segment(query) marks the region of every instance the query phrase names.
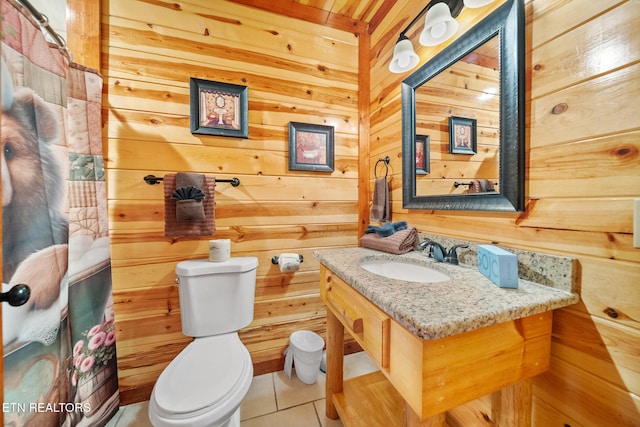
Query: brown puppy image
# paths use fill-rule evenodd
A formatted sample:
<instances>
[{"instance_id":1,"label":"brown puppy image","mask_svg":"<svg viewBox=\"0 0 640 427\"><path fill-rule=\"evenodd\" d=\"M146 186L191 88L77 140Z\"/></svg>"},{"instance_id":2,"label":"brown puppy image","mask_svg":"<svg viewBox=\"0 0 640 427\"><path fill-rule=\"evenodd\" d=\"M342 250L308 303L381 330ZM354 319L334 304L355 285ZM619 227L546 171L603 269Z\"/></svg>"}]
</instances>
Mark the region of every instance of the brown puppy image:
<instances>
[{"instance_id":1,"label":"brown puppy image","mask_svg":"<svg viewBox=\"0 0 640 427\"><path fill-rule=\"evenodd\" d=\"M68 237L68 220L61 210L65 191L64 177L59 163L55 157L51 144L59 135L58 119L49 106L29 88L16 88L10 108L2 111L1 122L3 208L2 213L3 251L3 282L9 283L20 263L34 253L53 245L66 244ZM41 301L50 301L53 294L57 295L59 291L59 285L54 289L48 291L50 295ZM25 283L35 289L42 288L35 283ZM32 298L39 299L32 290Z\"/></svg>"},{"instance_id":2,"label":"brown puppy image","mask_svg":"<svg viewBox=\"0 0 640 427\"><path fill-rule=\"evenodd\" d=\"M35 309L45 309L49 307L59 298L60 290L60 284L67 270L68 262L68 244L50 246L35 253L26 258L17 268L10 282L12 286L22 283L30 285L31 295L26 305Z\"/></svg>"}]
</instances>

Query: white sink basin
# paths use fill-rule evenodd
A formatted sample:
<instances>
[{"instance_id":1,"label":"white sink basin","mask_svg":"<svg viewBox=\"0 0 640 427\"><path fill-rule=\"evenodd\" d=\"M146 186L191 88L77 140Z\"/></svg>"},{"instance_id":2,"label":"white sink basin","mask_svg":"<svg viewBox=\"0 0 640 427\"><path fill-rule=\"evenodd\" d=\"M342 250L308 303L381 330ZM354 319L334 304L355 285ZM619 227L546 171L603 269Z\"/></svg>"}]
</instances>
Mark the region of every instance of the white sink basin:
<instances>
[{"instance_id":1,"label":"white sink basin","mask_svg":"<svg viewBox=\"0 0 640 427\"><path fill-rule=\"evenodd\" d=\"M450 280L449 276L439 271L421 265L395 260L381 260L364 260L360 262L360 266L369 272L391 279L413 282L440 282Z\"/></svg>"}]
</instances>

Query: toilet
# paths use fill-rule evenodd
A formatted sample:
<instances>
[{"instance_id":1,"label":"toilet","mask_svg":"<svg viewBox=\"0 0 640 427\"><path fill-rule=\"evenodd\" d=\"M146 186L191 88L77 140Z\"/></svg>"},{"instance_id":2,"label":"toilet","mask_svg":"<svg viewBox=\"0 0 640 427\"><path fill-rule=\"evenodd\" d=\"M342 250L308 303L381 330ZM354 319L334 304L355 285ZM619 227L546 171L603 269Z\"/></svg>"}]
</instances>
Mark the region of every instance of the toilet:
<instances>
[{"instance_id":1,"label":"toilet","mask_svg":"<svg viewBox=\"0 0 640 427\"><path fill-rule=\"evenodd\" d=\"M257 257L233 257L224 262L211 262L207 259L182 261L175 266L178 277L182 333L195 338L163 371L154 386L149 403L149 418L154 427L185 426L240 427L240 405L250 387L253 375L253 367L249 352L240 340L237 331L250 323L253 318Z\"/></svg>"}]
</instances>

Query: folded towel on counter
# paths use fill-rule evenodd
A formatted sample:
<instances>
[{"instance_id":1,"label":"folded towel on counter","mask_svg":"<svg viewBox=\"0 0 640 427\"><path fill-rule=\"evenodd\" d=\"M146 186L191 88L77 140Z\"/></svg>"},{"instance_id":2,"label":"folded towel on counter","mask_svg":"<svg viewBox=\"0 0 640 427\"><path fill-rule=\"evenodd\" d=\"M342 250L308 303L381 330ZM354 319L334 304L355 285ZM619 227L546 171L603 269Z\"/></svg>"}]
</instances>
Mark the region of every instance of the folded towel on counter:
<instances>
[{"instance_id":1,"label":"folded towel on counter","mask_svg":"<svg viewBox=\"0 0 640 427\"><path fill-rule=\"evenodd\" d=\"M201 174L185 174L188 175L201 175L203 179L200 190L204 193L204 197L199 201L195 198L180 200L172 199L175 193L183 193L187 195L193 195L193 190L185 190L194 183L199 183L191 180L181 181L183 187L177 187L177 174L166 174L163 181L164 187L165 217L165 237L213 236L215 233L215 215L214 217L215 203L214 197L215 191L215 177ZM184 219L189 217L196 217L196 219ZM202 209L202 215L199 214Z\"/></svg>"},{"instance_id":2,"label":"folded towel on counter","mask_svg":"<svg viewBox=\"0 0 640 427\"><path fill-rule=\"evenodd\" d=\"M409 227L384 238L374 233L364 234L360 239L361 246L394 254L402 254L412 251L415 247L418 236L417 231L415 227Z\"/></svg>"},{"instance_id":3,"label":"folded towel on counter","mask_svg":"<svg viewBox=\"0 0 640 427\"><path fill-rule=\"evenodd\" d=\"M388 182L386 177L382 178L377 178L375 181L373 193L371 213L370 214L370 221L383 222L390 220L389 190Z\"/></svg>"},{"instance_id":4,"label":"folded towel on counter","mask_svg":"<svg viewBox=\"0 0 640 427\"><path fill-rule=\"evenodd\" d=\"M468 193L478 193L491 192L495 191L493 184L490 180L484 179L472 179L469 188Z\"/></svg>"},{"instance_id":5,"label":"folded towel on counter","mask_svg":"<svg viewBox=\"0 0 640 427\"><path fill-rule=\"evenodd\" d=\"M395 232L407 229L408 225L406 221L400 221L395 223L387 222L381 226L375 226L370 224L364 233L368 234L373 233L383 237L387 237L395 233Z\"/></svg>"}]
</instances>

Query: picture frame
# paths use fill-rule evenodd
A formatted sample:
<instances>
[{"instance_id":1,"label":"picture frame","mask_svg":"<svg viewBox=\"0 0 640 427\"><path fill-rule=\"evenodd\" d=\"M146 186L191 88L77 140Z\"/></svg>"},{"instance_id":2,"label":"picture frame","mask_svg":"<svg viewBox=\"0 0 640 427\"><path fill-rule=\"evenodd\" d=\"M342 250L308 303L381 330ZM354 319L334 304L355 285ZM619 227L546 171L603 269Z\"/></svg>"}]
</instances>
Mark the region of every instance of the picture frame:
<instances>
[{"instance_id":1,"label":"picture frame","mask_svg":"<svg viewBox=\"0 0 640 427\"><path fill-rule=\"evenodd\" d=\"M243 138L248 138L248 87L244 86L220 82L209 81L190 77L190 129L192 134L197 134Z\"/></svg>"},{"instance_id":2,"label":"picture frame","mask_svg":"<svg viewBox=\"0 0 640 427\"><path fill-rule=\"evenodd\" d=\"M320 172L334 172L334 127L330 126L311 124L296 122L289 122L289 170L296 170Z\"/></svg>"},{"instance_id":3,"label":"picture frame","mask_svg":"<svg viewBox=\"0 0 640 427\"><path fill-rule=\"evenodd\" d=\"M415 171L416 175L425 174L430 174L430 135L416 135L415 142L416 143L415 150L416 160Z\"/></svg>"},{"instance_id":4,"label":"picture frame","mask_svg":"<svg viewBox=\"0 0 640 427\"><path fill-rule=\"evenodd\" d=\"M477 125L475 119L451 116L449 118L449 148L451 154L470 154L472 155L477 153Z\"/></svg>"}]
</instances>

